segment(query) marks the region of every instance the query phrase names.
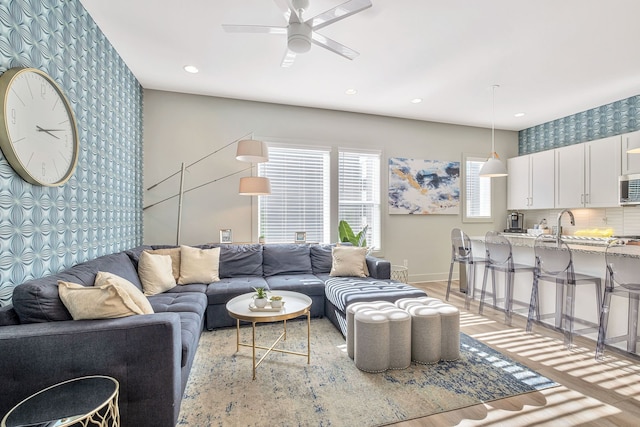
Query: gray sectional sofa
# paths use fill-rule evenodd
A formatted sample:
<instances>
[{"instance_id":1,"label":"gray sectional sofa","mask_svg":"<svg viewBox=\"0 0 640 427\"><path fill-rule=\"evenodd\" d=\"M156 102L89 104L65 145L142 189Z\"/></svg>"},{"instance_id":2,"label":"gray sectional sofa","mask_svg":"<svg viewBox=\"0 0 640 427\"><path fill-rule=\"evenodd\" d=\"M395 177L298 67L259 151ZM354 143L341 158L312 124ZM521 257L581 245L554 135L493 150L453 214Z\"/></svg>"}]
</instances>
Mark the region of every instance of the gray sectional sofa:
<instances>
[{"instance_id":1,"label":"gray sectional sofa","mask_svg":"<svg viewBox=\"0 0 640 427\"><path fill-rule=\"evenodd\" d=\"M254 291L253 287L265 286L274 291L289 290L304 293L312 298L312 317L327 316L344 335L344 311L348 303L377 299L393 300L404 297L427 295L422 291L404 284L390 282L390 262L368 256L366 261L370 276L365 278L336 278L331 276L331 245L200 245L202 249L220 246L219 282L179 285L163 293L147 297L155 314L98 320L74 320L58 296L57 280L92 286L98 271L110 272L126 279L142 290L137 270L140 255L143 251L167 248L172 246L142 246L126 251L100 257L53 275L23 283L15 288L12 305L0 309L0 417L26 397L52 384L76 377L101 374L115 377L120 383L120 410L122 426L174 426L178 418L181 400L202 331L235 325L235 321L226 313L226 302L235 296ZM337 288L330 292L325 289L325 283L333 282Z\"/></svg>"}]
</instances>

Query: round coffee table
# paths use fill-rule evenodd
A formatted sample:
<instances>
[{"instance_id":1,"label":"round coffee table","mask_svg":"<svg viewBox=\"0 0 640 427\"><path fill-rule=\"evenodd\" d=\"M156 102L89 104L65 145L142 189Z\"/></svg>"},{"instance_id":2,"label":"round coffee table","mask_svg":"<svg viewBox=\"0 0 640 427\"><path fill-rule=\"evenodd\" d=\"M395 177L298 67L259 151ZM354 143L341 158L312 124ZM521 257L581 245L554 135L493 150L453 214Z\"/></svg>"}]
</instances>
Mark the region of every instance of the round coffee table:
<instances>
[{"instance_id":1,"label":"round coffee table","mask_svg":"<svg viewBox=\"0 0 640 427\"><path fill-rule=\"evenodd\" d=\"M119 384L114 378L103 376L87 376L69 380L49 387L34 394L19 403L5 415L0 424L3 427L34 426L49 426L62 427L76 424L106 427L119 427L119 411L118 404Z\"/></svg>"},{"instance_id":2,"label":"round coffee table","mask_svg":"<svg viewBox=\"0 0 640 427\"><path fill-rule=\"evenodd\" d=\"M230 316L236 319L236 327L237 347L236 351L239 351L240 346L252 347L253 357L253 378L255 381L256 375L256 369L269 353L272 351L307 357L307 363L310 364L310 309L312 302L311 298L303 294L290 291L272 291L283 297L283 306L280 310L272 309L268 306L263 309L258 309L252 304L254 293L249 293L238 296L232 299L226 304L226 308ZM274 348L281 340L286 340L286 321L303 315L307 315L307 353L303 353ZM270 347L256 345L256 323L283 321L283 332ZM240 320L252 323L252 343L248 344L240 342ZM267 350L256 364L256 348Z\"/></svg>"}]
</instances>

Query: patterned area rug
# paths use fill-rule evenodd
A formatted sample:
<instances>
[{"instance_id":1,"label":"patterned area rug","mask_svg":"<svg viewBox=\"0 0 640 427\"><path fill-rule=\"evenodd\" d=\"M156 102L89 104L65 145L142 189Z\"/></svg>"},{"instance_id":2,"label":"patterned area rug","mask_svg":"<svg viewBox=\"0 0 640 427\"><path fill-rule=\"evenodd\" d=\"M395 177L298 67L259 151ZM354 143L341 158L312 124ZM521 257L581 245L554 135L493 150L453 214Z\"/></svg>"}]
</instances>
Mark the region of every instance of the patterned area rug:
<instances>
[{"instance_id":1,"label":"patterned area rug","mask_svg":"<svg viewBox=\"0 0 640 427\"><path fill-rule=\"evenodd\" d=\"M270 353L258 368L256 381L252 381L251 348L241 347L237 354L235 328L203 332L182 404L178 426L377 426L429 415L556 386L557 384L468 336L461 333L461 360L428 365L412 364L408 369L372 374L359 371L347 354L345 339L327 319L313 319L311 325L311 364L307 365L306 357L277 353ZM306 321L295 320L287 323L287 340L279 344L280 348L301 352L306 352ZM257 336L259 345L269 346L282 330L282 323L257 325ZM251 335L251 327L242 327L241 336L247 343ZM259 357L265 351L258 350Z\"/></svg>"}]
</instances>

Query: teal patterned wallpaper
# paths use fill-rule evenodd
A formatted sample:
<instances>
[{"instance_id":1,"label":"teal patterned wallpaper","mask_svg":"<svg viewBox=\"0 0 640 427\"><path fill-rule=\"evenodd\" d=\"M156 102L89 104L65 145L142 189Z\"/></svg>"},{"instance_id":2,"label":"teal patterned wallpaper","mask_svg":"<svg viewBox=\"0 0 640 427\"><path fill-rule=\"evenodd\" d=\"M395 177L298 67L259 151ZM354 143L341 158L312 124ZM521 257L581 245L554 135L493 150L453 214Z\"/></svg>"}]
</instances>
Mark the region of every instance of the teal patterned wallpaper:
<instances>
[{"instance_id":1,"label":"teal patterned wallpaper","mask_svg":"<svg viewBox=\"0 0 640 427\"><path fill-rule=\"evenodd\" d=\"M72 178L63 186L54 188L35 186L23 181L0 153L0 305L9 304L13 287L29 279L41 277L93 258L139 245L142 241L142 87L78 0L0 0L0 74L11 67L34 67L47 72L62 87L70 101L76 117L81 147L78 165Z\"/></svg>"},{"instance_id":2,"label":"teal patterned wallpaper","mask_svg":"<svg viewBox=\"0 0 640 427\"><path fill-rule=\"evenodd\" d=\"M640 130L640 94L632 97L598 107L523 130L519 132L519 154L523 155L578 143L594 140L625 133Z\"/></svg>"}]
</instances>

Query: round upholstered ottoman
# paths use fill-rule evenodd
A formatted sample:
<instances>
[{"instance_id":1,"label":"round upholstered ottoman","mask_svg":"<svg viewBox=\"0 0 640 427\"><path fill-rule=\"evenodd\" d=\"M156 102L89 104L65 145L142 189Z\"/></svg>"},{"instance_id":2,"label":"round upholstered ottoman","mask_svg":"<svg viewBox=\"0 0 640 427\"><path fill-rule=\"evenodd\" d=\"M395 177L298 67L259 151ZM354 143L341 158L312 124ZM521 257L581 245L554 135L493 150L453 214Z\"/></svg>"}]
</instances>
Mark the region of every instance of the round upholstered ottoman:
<instances>
[{"instance_id":1,"label":"round upholstered ottoman","mask_svg":"<svg viewBox=\"0 0 640 427\"><path fill-rule=\"evenodd\" d=\"M460 341L459 310L455 307L435 298L427 297L399 299L395 304L406 311L412 316L412 331L411 335L412 361L424 364L435 363L441 360L455 360L459 358Z\"/></svg>"},{"instance_id":2,"label":"round upholstered ottoman","mask_svg":"<svg viewBox=\"0 0 640 427\"><path fill-rule=\"evenodd\" d=\"M379 310L386 309L396 309L397 307L393 303L382 301L375 301L373 302L360 302L349 305L346 310L347 330L346 340L347 344L347 350L348 356L352 359L354 359L354 331L355 323L354 319L356 311L367 309L375 309Z\"/></svg>"},{"instance_id":3,"label":"round upholstered ottoman","mask_svg":"<svg viewBox=\"0 0 640 427\"><path fill-rule=\"evenodd\" d=\"M386 371L389 367L390 356L388 343L390 335L388 318L384 312L376 310L361 310L355 313L354 342L354 360L357 368L367 372L381 372Z\"/></svg>"},{"instance_id":4,"label":"round upholstered ottoman","mask_svg":"<svg viewBox=\"0 0 640 427\"><path fill-rule=\"evenodd\" d=\"M409 313L403 310L397 309L385 309L384 312L387 316L389 324L389 369L407 369L411 364L411 323L412 319Z\"/></svg>"},{"instance_id":5,"label":"round upholstered ottoman","mask_svg":"<svg viewBox=\"0 0 640 427\"><path fill-rule=\"evenodd\" d=\"M390 303L380 302L364 303L351 310L351 321L352 329L348 329L348 335L353 336L351 346L356 367L367 372L382 372L388 369L405 369L411 365L411 316L406 311L399 309Z\"/></svg>"}]
</instances>

